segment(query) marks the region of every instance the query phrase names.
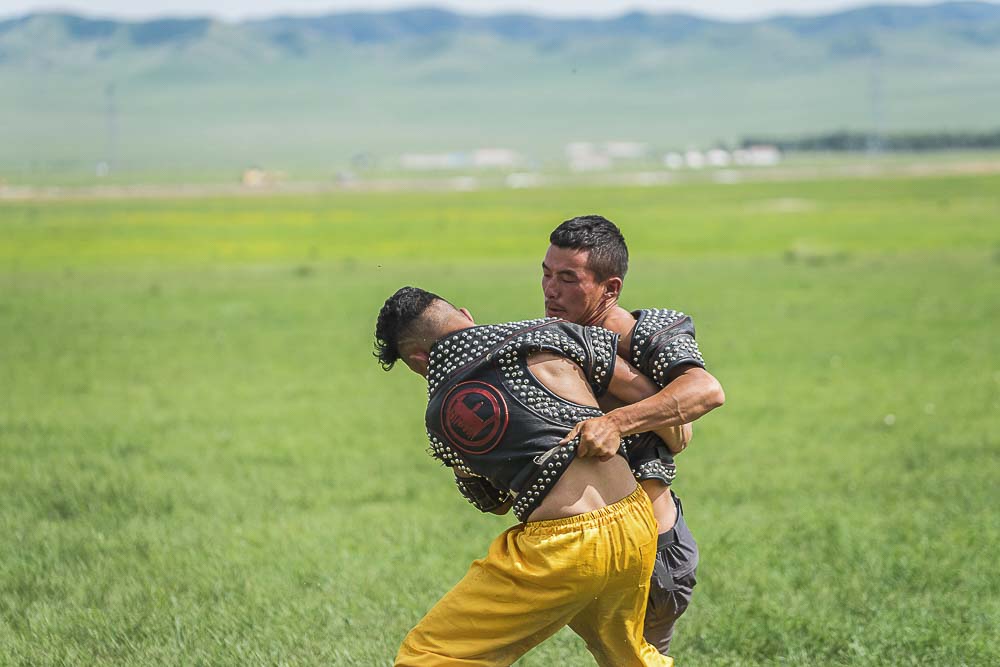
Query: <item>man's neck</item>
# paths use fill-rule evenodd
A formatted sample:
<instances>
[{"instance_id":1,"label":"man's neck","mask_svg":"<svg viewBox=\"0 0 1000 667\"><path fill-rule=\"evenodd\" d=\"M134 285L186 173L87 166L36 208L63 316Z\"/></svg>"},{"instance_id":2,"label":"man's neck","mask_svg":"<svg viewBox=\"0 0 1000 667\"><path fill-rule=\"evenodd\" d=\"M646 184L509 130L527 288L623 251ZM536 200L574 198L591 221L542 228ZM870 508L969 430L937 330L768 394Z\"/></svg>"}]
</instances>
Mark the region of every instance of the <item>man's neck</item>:
<instances>
[{"instance_id":1,"label":"man's neck","mask_svg":"<svg viewBox=\"0 0 1000 667\"><path fill-rule=\"evenodd\" d=\"M629 327L633 324L635 320L631 313L618 305L617 300L611 302L602 308L591 317L587 318L586 323L589 326L601 326L613 330L617 330L611 325L629 322Z\"/></svg>"},{"instance_id":2,"label":"man's neck","mask_svg":"<svg viewBox=\"0 0 1000 667\"><path fill-rule=\"evenodd\" d=\"M588 314L582 319L585 326L604 326L604 322L610 317L615 309L618 309L617 300L612 300L604 304L600 304L593 312Z\"/></svg>"},{"instance_id":3,"label":"man's neck","mask_svg":"<svg viewBox=\"0 0 1000 667\"><path fill-rule=\"evenodd\" d=\"M422 358L411 363L407 362L411 369L423 376L427 377L431 349L442 339L456 332L476 326L471 320L464 318L453 318L436 328L435 337L422 337L410 344L416 345L416 350L423 353Z\"/></svg>"},{"instance_id":4,"label":"man's neck","mask_svg":"<svg viewBox=\"0 0 1000 667\"><path fill-rule=\"evenodd\" d=\"M605 328L619 335L618 350L618 354L623 357L627 357L629 349L631 345L631 335L636 321L634 317L630 312L618 306L616 301L612 308L608 310L602 320L596 324Z\"/></svg>"}]
</instances>

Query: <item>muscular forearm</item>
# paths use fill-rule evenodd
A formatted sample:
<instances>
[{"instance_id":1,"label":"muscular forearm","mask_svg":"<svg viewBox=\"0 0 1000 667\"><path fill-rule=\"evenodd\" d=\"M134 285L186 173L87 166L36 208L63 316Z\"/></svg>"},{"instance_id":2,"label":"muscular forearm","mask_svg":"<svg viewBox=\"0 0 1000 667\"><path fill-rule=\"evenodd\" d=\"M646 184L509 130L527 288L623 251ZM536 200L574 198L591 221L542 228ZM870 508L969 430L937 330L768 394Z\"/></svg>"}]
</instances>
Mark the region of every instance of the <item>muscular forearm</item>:
<instances>
[{"instance_id":1,"label":"muscular forearm","mask_svg":"<svg viewBox=\"0 0 1000 667\"><path fill-rule=\"evenodd\" d=\"M620 396L606 395L605 399L601 401L602 410L606 413L610 414L627 406L637 404L658 394L659 389L651 380L644 376L639 375L611 389L619 389ZM662 440L673 453L678 453L686 447L691 438L692 430L690 423L679 425L657 425L650 429ZM618 415L621 420L623 427L627 422L636 421L635 410L626 410ZM657 410L655 404L647 404L638 408L641 414L648 410ZM631 435L633 431L623 432L622 435Z\"/></svg>"},{"instance_id":2,"label":"muscular forearm","mask_svg":"<svg viewBox=\"0 0 1000 667\"><path fill-rule=\"evenodd\" d=\"M653 395L631 404L613 410L607 414L619 427L623 436L652 430L662 437L658 430L665 428L680 427L697 419L724 403L724 395L721 386L715 378L701 368L691 367L674 379L665 387Z\"/></svg>"},{"instance_id":3,"label":"muscular forearm","mask_svg":"<svg viewBox=\"0 0 1000 667\"><path fill-rule=\"evenodd\" d=\"M579 422L559 444L563 444L580 435L579 456L599 456L603 459L611 457L618 449L621 437L651 431L657 434L675 454L684 449L691 436L690 422L723 404L724 396L721 386L712 376L699 367L689 366L678 371L665 388L658 390L655 384L619 357L613 372L608 391L615 399L628 404L610 411L606 415Z\"/></svg>"},{"instance_id":4,"label":"muscular forearm","mask_svg":"<svg viewBox=\"0 0 1000 667\"><path fill-rule=\"evenodd\" d=\"M653 381L641 374L623 359L619 358L608 391L601 403L602 408L607 414L630 404L636 404L657 395L659 389ZM661 438L671 451L675 453L683 451L691 437L691 425L661 425L649 429ZM630 431L621 435L631 435Z\"/></svg>"}]
</instances>

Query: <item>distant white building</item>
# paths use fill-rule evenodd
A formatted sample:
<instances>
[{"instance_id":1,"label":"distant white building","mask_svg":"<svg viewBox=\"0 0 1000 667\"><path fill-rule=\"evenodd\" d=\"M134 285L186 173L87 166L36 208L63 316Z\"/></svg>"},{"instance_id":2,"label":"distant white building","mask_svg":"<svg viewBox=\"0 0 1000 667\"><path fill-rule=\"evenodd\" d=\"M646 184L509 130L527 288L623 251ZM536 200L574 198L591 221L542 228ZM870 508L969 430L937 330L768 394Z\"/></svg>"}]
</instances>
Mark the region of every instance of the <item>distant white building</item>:
<instances>
[{"instance_id":1,"label":"distant white building","mask_svg":"<svg viewBox=\"0 0 1000 667\"><path fill-rule=\"evenodd\" d=\"M702 152L694 150L689 150L685 152L684 157L685 164L692 169L701 169L705 167L707 161L705 156Z\"/></svg>"},{"instance_id":2,"label":"distant white building","mask_svg":"<svg viewBox=\"0 0 1000 667\"><path fill-rule=\"evenodd\" d=\"M611 168L616 160L635 160L644 158L648 153L648 145L644 143L631 141L608 141L600 144L587 141L576 141L565 145L565 152L571 171L586 171L603 170Z\"/></svg>"},{"instance_id":3,"label":"distant white building","mask_svg":"<svg viewBox=\"0 0 1000 667\"><path fill-rule=\"evenodd\" d=\"M514 150L503 148L482 148L469 152L427 153L406 153L399 157L399 166L406 170L451 170L467 168L515 168L523 162L522 156Z\"/></svg>"},{"instance_id":4,"label":"distant white building","mask_svg":"<svg viewBox=\"0 0 1000 667\"><path fill-rule=\"evenodd\" d=\"M721 148L715 148L705 151L690 149L683 153L675 152L668 152L664 154L662 161L664 166L672 170L678 170L684 168L699 170L708 167L712 168L723 169L733 166L773 166L779 164L782 158L781 153L776 147L768 145L760 145L736 150L731 152Z\"/></svg>"},{"instance_id":5,"label":"distant white building","mask_svg":"<svg viewBox=\"0 0 1000 667\"><path fill-rule=\"evenodd\" d=\"M713 167L725 167L730 165L732 158L729 152L723 149L716 148L708 151L705 155L707 163Z\"/></svg>"},{"instance_id":6,"label":"distant white building","mask_svg":"<svg viewBox=\"0 0 1000 667\"><path fill-rule=\"evenodd\" d=\"M770 145L759 145L733 151L733 159L736 164L743 166L775 166L781 162L781 152L777 147Z\"/></svg>"},{"instance_id":7,"label":"distant white building","mask_svg":"<svg viewBox=\"0 0 1000 667\"><path fill-rule=\"evenodd\" d=\"M523 161L520 154L513 150L502 148L482 148L472 152L471 162L473 166L481 168L511 168L515 167Z\"/></svg>"},{"instance_id":8,"label":"distant white building","mask_svg":"<svg viewBox=\"0 0 1000 667\"><path fill-rule=\"evenodd\" d=\"M604 144L604 151L611 159L641 159L645 157L648 151L648 145L644 143L631 141L609 141Z\"/></svg>"},{"instance_id":9,"label":"distant white building","mask_svg":"<svg viewBox=\"0 0 1000 667\"><path fill-rule=\"evenodd\" d=\"M663 163L668 169L675 170L683 168L685 164L684 156L676 152L669 152L664 155Z\"/></svg>"},{"instance_id":10,"label":"distant white building","mask_svg":"<svg viewBox=\"0 0 1000 667\"><path fill-rule=\"evenodd\" d=\"M467 164L467 157L461 153L452 152L450 153L409 153L401 155L399 159L400 167L407 170L444 170L461 168Z\"/></svg>"}]
</instances>

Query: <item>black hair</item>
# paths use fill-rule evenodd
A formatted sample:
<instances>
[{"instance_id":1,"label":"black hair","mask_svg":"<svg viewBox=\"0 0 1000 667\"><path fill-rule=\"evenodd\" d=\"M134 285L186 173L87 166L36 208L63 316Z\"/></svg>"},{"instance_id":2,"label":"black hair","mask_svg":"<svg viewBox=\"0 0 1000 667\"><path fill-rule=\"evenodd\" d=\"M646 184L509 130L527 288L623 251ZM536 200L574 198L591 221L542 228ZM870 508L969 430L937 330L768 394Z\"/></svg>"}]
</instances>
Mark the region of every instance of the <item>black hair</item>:
<instances>
[{"instance_id":1,"label":"black hair","mask_svg":"<svg viewBox=\"0 0 1000 667\"><path fill-rule=\"evenodd\" d=\"M586 215L572 218L561 223L550 235L550 243L561 248L589 251L587 268L593 271L599 281L615 276L623 278L628 271L628 249L620 229L611 221L601 215Z\"/></svg>"},{"instance_id":2,"label":"black hair","mask_svg":"<svg viewBox=\"0 0 1000 667\"><path fill-rule=\"evenodd\" d=\"M406 286L401 288L385 301L379 313L375 333L375 349L374 353L383 369L387 371L391 369L396 361L400 359L399 343L415 320L426 310L431 303L442 298L437 295L415 287Z\"/></svg>"}]
</instances>

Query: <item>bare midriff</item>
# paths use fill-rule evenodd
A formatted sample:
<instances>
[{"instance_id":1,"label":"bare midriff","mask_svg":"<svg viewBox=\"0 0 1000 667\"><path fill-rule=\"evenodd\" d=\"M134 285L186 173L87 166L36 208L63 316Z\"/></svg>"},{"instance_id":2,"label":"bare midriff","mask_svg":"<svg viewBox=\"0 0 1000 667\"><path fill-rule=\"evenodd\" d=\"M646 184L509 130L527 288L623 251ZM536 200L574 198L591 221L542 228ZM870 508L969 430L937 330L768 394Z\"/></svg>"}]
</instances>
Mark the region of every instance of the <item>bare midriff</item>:
<instances>
[{"instance_id":1,"label":"bare midriff","mask_svg":"<svg viewBox=\"0 0 1000 667\"><path fill-rule=\"evenodd\" d=\"M637 485L628 464L623 457L617 456L603 463L597 458L574 458L566 471L537 508L528 516L528 521L538 521L571 517L600 509L619 501L635 491Z\"/></svg>"}]
</instances>

